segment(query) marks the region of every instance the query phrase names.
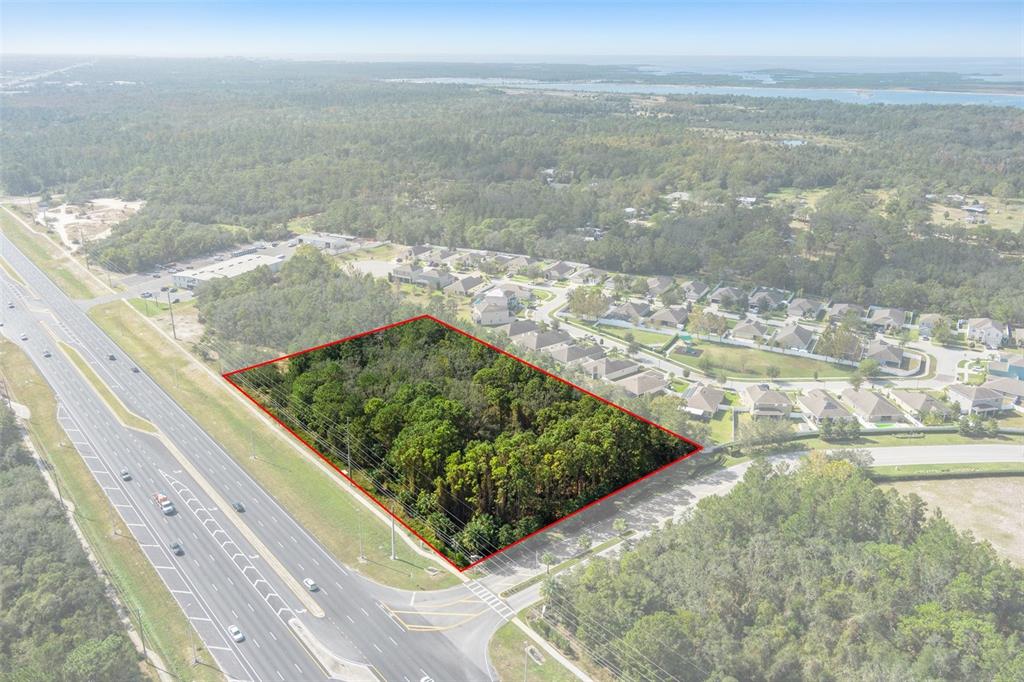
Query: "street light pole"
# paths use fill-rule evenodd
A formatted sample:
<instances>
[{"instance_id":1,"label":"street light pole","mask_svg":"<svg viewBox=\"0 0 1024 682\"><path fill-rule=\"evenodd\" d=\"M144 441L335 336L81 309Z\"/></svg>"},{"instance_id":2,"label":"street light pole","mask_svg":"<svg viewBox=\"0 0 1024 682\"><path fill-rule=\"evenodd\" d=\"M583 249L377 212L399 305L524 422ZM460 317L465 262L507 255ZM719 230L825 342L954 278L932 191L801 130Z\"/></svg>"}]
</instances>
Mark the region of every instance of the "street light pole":
<instances>
[{"instance_id":1,"label":"street light pole","mask_svg":"<svg viewBox=\"0 0 1024 682\"><path fill-rule=\"evenodd\" d=\"M171 300L171 293L169 290L167 293L168 306L170 315L170 319L172 328L172 334L174 339L177 340L176 330L174 317L173 312L173 306Z\"/></svg>"},{"instance_id":2,"label":"street light pole","mask_svg":"<svg viewBox=\"0 0 1024 682\"><path fill-rule=\"evenodd\" d=\"M391 560L396 560L397 558L395 550L395 517L392 511L391 526Z\"/></svg>"}]
</instances>

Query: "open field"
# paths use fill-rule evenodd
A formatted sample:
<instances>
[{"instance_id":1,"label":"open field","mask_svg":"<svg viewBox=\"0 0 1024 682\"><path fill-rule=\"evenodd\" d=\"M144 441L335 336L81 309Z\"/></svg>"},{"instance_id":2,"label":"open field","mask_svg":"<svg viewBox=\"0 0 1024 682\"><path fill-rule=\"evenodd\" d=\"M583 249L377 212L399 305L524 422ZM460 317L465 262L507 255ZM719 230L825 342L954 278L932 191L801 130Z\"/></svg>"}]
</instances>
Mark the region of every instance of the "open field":
<instances>
[{"instance_id":1,"label":"open field","mask_svg":"<svg viewBox=\"0 0 1024 682\"><path fill-rule=\"evenodd\" d=\"M149 432L156 432L156 428L148 421L131 412L110 390L107 386L74 348L62 342L57 341L61 351L69 357L80 372L122 423L133 428Z\"/></svg>"},{"instance_id":2,"label":"open field","mask_svg":"<svg viewBox=\"0 0 1024 682\"><path fill-rule=\"evenodd\" d=\"M987 208L988 212L984 216L987 222L984 224L994 229L1003 229L1018 232L1024 230L1024 201L1009 199L1001 199L991 196L973 196L969 199L976 199ZM950 226L957 225L971 229L982 226L965 223L967 212L958 206L948 206L938 202L932 202L930 206L932 214L932 221L938 226Z\"/></svg>"},{"instance_id":3,"label":"open field","mask_svg":"<svg viewBox=\"0 0 1024 682\"><path fill-rule=\"evenodd\" d=\"M45 235L26 229L4 206L0 211L0 225L4 234L30 259L40 268L69 296L76 299L90 299L105 293L84 273L84 267L80 267L65 253Z\"/></svg>"},{"instance_id":4,"label":"open field","mask_svg":"<svg viewBox=\"0 0 1024 682\"><path fill-rule=\"evenodd\" d=\"M577 678L530 640L528 636L513 623L506 623L494 634L489 645L490 660L498 674L498 679L502 682L513 682L521 679L530 682L574 682ZM525 654L527 644L532 644L544 658L543 663L539 665Z\"/></svg>"},{"instance_id":5,"label":"open field","mask_svg":"<svg viewBox=\"0 0 1024 682\"><path fill-rule=\"evenodd\" d=\"M362 571L364 575L382 583L405 589L440 589L458 583L454 576L443 570L431 577L424 569L437 566L433 561L399 544L399 562L389 560L389 528L362 504L337 485L339 478L324 471L296 451L290 435L267 424L242 403L236 390L190 361L183 351L153 329L129 307L119 301L91 308L89 315L216 440L312 534L341 561ZM367 562L359 563L359 539L356 529L361 529Z\"/></svg>"},{"instance_id":6,"label":"open field","mask_svg":"<svg viewBox=\"0 0 1024 682\"><path fill-rule=\"evenodd\" d=\"M958 433L927 432L910 434L904 433L862 435L853 440L838 442L827 442L819 438L796 441L808 449L833 449L847 447L887 447L909 445L958 445L975 444L1020 443L1024 446L1024 435L1000 435L994 438L983 438L963 436Z\"/></svg>"},{"instance_id":7,"label":"open field","mask_svg":"<svg viewBox=\"0 0 1024 682\"><path fill-rule=\"evenodd\" d=\"M178 606L119 518L75 449L68 444L66 437L56 418L56 402L52 392L26 355L10 342L0 342L0 368L14 399L31 409L30 435L37 450L47 458L64 495L73 502L76 520L91 548L126 605L142 613L142 626L148 646L156 650L175 676L181 679L205 681L224 679L212 666L214 662L202 646L198 635L192 635L199 646L198 657L203 665L191 667L190 631L191 627ZM133 624L138 625L137 617L133 617Z\"/></svg>"},{"instance_id":8,"label":"open field","mask_svg":"<svg viewBox=\"0 0 1024 682\"><path fill-rule=\"evenodd\" d=\"M743 347L698 340L694 340L691 345L702 353L700 357L675 353L669 353L667 357L675 363L698 370L705 356L712 362L711 373L723 370L729 378L767 378L767 368L773 366L779 369L779 379L813 378L816 371L819 378L845 378L852 374L855 368L832 364L804 357L776 353L755 348Z\"/></svg>"},{"instance_id":9,"label":"open field","mask_svg":"<svg viewBox=\"0 0 1024 682\"><path fill-rule=\"evenodd\" d=\"M959 529L971 531L975 536L991 543L998 553L1019 565L1024 566L1024 514L1022 508L1024 497L1024 476L925 481L906 481L889 484L902 493L915 493L925 501L931 510L940 509L944 517Z\"/></svg>"},{"instance_id":10,"label":"open field","mask_svg":"<svg viewBox=\"0 0 1024 682\"><path fill-rule=\"evenodd\" d=\"M605 325L600 326L584 325L588 326L596 332L604 335L613 337L624 341L628 341L629 334L638 343L647 347L657 349L664 345L672 338L673 334L667 334L643 330L623 328Z\"/></svg>"}]
</instances>

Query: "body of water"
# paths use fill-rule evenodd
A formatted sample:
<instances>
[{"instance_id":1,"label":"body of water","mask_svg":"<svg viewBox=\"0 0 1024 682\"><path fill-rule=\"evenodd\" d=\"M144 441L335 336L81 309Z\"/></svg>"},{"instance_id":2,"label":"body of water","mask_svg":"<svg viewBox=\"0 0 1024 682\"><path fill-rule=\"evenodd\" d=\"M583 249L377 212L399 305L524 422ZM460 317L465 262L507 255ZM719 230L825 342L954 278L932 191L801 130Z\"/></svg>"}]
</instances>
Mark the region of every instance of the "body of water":
<instances>
[{"instance_id":1,"label":"body of water","mask_svg":"<svg viewBox=\"0 0 1024 682\"><path fill-rule=\"evenodd\" d=\"M572 82L547 82L519 79L483 78L440 78L393 79L400 82L456 84L544 90L559 90L600 93L676 95L700 94L709 95L737 95L758 97L799 98L814 100L832 100L849 103L906 105L921 104L1010 106L1024 108L1024 96L1017 94L1005 94L904 90L836 88L795 88L747 86L704 86L638 83Z\"/></svg>"}]
</instances>

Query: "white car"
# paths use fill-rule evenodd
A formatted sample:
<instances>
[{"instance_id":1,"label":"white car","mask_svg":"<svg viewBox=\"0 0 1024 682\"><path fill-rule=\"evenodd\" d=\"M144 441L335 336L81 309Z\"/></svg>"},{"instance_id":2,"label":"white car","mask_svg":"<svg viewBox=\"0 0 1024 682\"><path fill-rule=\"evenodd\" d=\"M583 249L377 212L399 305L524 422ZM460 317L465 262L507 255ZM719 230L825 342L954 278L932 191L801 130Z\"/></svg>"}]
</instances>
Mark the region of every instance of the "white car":
<instances>
[{"instance_id":1,"label":"white car","mask_svg":"<svg viewBox=\"0 0 1024 682\"><path fill-rule=\"evenodd\" d=\"M28 336L26 333L22 333L19 338L23 341L27 341L28 340Z\"/></svg>"},{"instance_id":2,"label":"white car","mask_svg":"<svg viewBox=\"0 0 1024 682\"><path fill-rule=\"evenodd\" d=\"M302 582L305 587L311 592L315 592L319 590L318 585L313 580L309 578L305 578Z\"/></svg>"},{"instance_id":3,"label":"white car","mask_svg":"<svg viewBox=\"0 0 1024 682\"><path fill-rule=\"evenodd\" d=\"M230 625L227 629L229 634L235 642L243 642L246 638L239 628L235 625Z\"/></svg>"}]
</instances>

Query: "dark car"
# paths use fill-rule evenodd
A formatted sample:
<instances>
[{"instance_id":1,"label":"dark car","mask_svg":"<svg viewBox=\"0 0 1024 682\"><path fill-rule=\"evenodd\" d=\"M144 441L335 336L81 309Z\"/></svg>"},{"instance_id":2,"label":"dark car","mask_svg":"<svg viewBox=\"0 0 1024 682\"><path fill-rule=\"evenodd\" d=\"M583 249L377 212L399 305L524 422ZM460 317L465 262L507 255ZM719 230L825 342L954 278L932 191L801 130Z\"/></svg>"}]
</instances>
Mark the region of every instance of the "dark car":
<instances>
[{"instance_id":1,"label":"dark car","mask_svg":"<svg viewBox=\"0 0 1024 682\"><path fill-rule=\"evenodd\" d=\"M113 354L108 354L108 359L112 361L115 360L116 360L116 356Z\"/></svg>"},{"instance_id":2,"label":"dark car","mask_svg":"<svg viewBox=\"0 0 1024 682\"><path fill-rule=\"evenodd\" d=\"M184 555L184 550L182 545L180 541L177 541L170 543L169 548L175 555L180 556Z\"/></svg>"},{"instance_id":3,"label":"dark car","mask_svg":"<svg viewBox=\"0 0 1024 682\"><path fill-rule=\"evenodd\" d=\"M140 371L138 367L132 365L131 370L134 373L139 373Z\"/></svg>"},{"instance_id":4,"label":"dark car","mask_svg":"<svg viewBox=\"0 0 1024 682\"><path fill-rule=\"evenodd\" d=\"M232 505L233 509L237 512L241 513L245 511L245 507L244 506L241 502L236 501L232 503Z\"/></svg>"},{"instance_id":5,"label":"dark car","mask_svg":"<svg viewBox=\"0 0 1024 682\"><path fill-rule=\"evenodd\" d=\"M169 289L169 287L167 286L163 286L159 288L161 292L167 292Z\"/></svg>"}]
</instances>

